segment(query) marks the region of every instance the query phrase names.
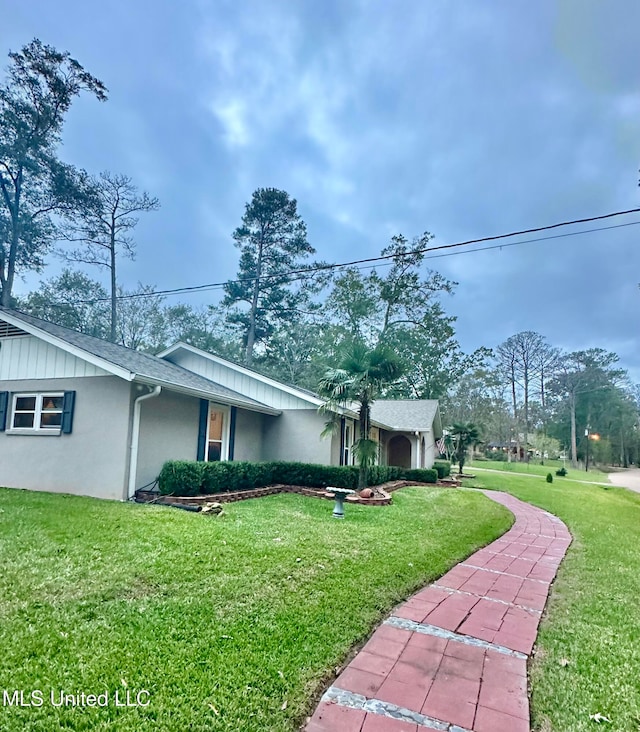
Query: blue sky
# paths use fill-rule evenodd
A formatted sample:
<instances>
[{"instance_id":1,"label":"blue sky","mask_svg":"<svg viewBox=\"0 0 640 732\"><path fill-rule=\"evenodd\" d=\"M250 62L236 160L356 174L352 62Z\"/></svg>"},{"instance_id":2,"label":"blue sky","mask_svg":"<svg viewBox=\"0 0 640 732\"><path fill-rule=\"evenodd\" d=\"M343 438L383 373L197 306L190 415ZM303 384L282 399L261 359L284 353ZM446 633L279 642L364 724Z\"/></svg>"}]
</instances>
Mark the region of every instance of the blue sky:
<instances>
[{"instance_id":1,"label":"blue sky","mask_svg":"<svg viewBox=\"0 0 640 732\"><path fill-rule=\"evenodd\" d=\"M430 230L436 245L640 206L640 84L639 3L635 0L540 0L444 1L273 0L152 2L148 0L81 2L77 0L0 0L0 54L17 49L34 37L69 52L110 88L108 103L79 99L68 116L61 157L94 173L105 169L130 175L139 186L160 198L162 208L141 220L136 233L138 256L120 267L124 287L148 282L164 289L224 280L236 274L238 257L230 236L255 188L281 187L295 197L320 260L339 261L376 255L394 233L411 237ZM459 283L455 295L444 300L446 310L458 317L457 333L464 350L495 345L518 330L536 330L567 350L598 346L616 351L640 381L640 225L431 261L430 266ZM215 294L182 300L198 304L215 299ZM16 290L24 292L37 281L32 276ZM54 274L61 266L54 261L45 276Z\"/></svg>"}]
</instances>

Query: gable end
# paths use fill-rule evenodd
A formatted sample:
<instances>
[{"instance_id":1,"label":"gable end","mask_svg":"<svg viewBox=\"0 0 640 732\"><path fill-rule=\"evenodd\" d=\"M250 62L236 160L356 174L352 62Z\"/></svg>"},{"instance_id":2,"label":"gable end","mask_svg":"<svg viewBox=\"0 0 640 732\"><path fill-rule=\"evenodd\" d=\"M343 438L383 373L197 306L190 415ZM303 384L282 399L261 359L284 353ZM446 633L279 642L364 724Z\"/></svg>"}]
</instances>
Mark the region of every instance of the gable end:
<instances>
[{"instance_id":1,"label":"gable end","mask_svg":"<svg viewBox=\"0 0 640 732\"><path fill-rule=\"evenodd\" d=\"M21 329L3 320L0 320L0 338L4 338L22 336L26 336L30 334Z\"/></svg>"}]
</instances>

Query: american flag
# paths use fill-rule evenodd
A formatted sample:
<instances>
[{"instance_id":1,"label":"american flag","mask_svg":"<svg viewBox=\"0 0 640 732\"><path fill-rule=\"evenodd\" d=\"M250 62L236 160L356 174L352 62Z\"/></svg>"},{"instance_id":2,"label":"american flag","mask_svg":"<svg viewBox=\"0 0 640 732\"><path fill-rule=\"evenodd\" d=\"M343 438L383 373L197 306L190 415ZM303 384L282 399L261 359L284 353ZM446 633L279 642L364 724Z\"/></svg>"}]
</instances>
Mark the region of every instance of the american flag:
<instances>
[{"instance_id":1,"label":"american flag","mask_svg":"<svg viewBox=\"0 0 640 732\"><path fill-rule=\"evenodd\" d=\"M442 437L436 441L436 446L438 449L440 454L445 454L445 444L444 437Z\"/></svg>"}]
</instances>

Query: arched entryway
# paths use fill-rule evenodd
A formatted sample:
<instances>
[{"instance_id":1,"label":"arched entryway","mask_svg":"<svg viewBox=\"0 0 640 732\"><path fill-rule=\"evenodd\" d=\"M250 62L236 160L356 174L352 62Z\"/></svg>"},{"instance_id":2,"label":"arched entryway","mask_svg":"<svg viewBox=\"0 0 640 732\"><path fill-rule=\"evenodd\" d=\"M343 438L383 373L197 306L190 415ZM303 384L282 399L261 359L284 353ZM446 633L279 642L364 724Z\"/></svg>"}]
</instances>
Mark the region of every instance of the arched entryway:
<instances>
[{"instance_id":1,"label":"arched entryway","mask_svg":"<svg viewBox=\"0 0 640 732\"><path fill-rule=\"evenodd\" d=\"M405 435L396 435L388 441L388 465L406 468L411 468L411 442Z\"/></svg>"}]
</instances>

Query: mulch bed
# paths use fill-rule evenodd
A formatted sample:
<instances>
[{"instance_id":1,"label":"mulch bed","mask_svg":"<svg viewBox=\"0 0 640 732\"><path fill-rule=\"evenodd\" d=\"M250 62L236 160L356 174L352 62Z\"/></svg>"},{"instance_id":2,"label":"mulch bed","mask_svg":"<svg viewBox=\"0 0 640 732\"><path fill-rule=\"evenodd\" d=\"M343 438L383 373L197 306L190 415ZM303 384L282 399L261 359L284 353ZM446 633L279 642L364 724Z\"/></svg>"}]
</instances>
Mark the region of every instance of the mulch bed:
<instances>
[{"instance_id":1,"label":"mulch bed","mask_svg":"<svg viewBox=\"0 0 640 732\"><path fill-rule=\"evenodd\" d=\"M282 493L295 493L311 497L330 500L334 500L334 494L328 490L320 488L316 489L307 487L279 484L248 490L191 496L162 495L155 491L137 490L136 495L136 501L143 503L154 503L164 505L178 504L198 506L213 503L227 503ZM347 497L347 503L375 506L389 505L392 501L391 493L399 488L418 485L429 486L434 484L423 483L402 480L389 482L372 488L374 495L368 499L355 494ZM446 479L436 484L442 487L458 487L460 483L453 479Z\"/></svg>"}]
</instances>

